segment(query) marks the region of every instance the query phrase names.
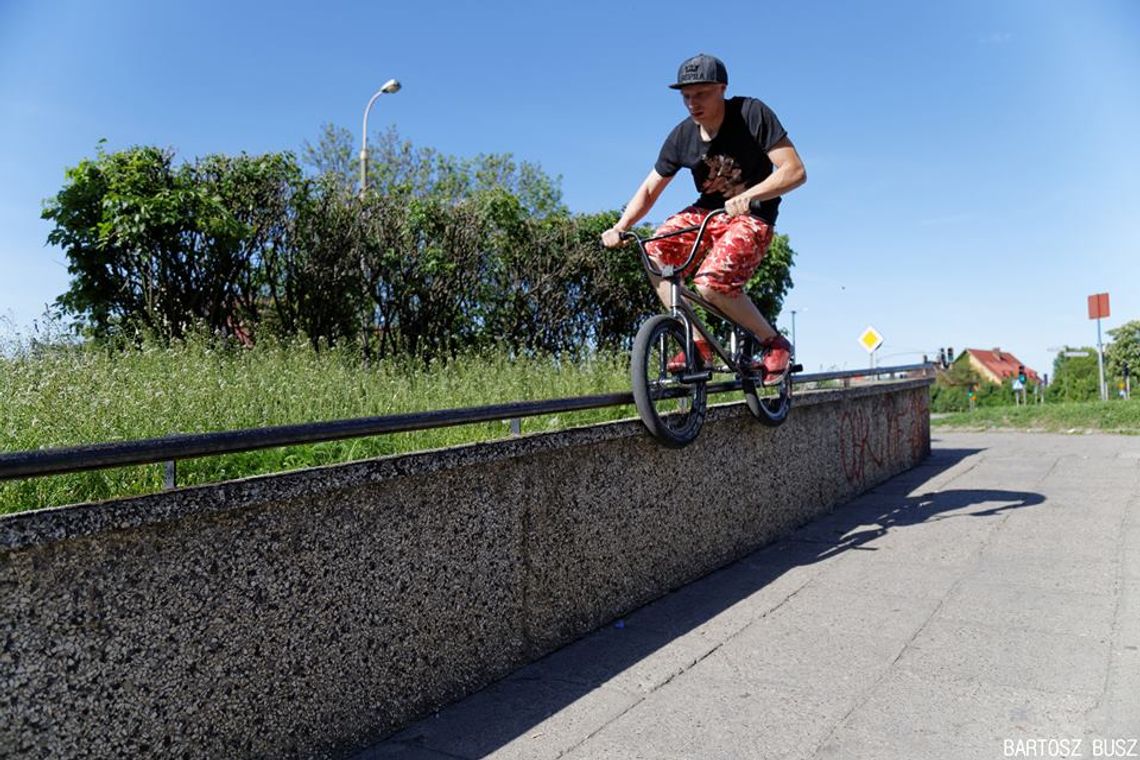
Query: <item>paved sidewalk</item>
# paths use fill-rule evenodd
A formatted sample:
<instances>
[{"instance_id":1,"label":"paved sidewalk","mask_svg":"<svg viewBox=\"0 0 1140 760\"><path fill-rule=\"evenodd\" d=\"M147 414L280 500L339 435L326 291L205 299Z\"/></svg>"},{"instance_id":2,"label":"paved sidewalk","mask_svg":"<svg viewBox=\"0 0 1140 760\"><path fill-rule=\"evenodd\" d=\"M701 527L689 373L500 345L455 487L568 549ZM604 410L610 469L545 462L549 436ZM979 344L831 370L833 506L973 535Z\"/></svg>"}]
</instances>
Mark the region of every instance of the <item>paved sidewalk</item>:
<instances>
[{"instance_id":1,"label":"paved sidewalk","mask_svg":"<svg viewBox=\"0 0 1140 760\"><path fill-rule=\"evenodd\" d=\"M1140 757L1140 436L936 433L932 458L782 541L657 601L417 724L359 755L356 760L470 758L662 759L673 758L869 758Z\"/></svg>"}]
</instances>

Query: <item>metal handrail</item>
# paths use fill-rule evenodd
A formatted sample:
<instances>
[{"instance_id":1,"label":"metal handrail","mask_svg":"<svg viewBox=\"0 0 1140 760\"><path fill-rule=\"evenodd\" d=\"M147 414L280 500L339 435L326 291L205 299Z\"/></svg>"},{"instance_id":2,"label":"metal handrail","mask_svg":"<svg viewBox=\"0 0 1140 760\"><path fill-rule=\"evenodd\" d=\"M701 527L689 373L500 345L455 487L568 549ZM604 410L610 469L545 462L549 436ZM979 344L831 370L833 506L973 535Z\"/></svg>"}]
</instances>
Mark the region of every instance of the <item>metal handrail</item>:
<instances>
[{"instance_id":1,"label":"metal handrail","mask_svg":"<svg viewBox=\"0 0 1140 760\"><path fill-rule=\"evenodd\" d=\"M167 485L173 487L173 462L177 460L285 446L454 426L633 404L633 393L625 392L577 397L371 417L219 432L172 435L158 438L36 450L0 455L0 480L43 476L123 466L167 463ZM933 366L929 363L902 366L796 375L793 382L799 384L922 371L925 375ZM740 380L708 384L708 393L720 393L740 389Z\"/></svg>"}]
</instances>

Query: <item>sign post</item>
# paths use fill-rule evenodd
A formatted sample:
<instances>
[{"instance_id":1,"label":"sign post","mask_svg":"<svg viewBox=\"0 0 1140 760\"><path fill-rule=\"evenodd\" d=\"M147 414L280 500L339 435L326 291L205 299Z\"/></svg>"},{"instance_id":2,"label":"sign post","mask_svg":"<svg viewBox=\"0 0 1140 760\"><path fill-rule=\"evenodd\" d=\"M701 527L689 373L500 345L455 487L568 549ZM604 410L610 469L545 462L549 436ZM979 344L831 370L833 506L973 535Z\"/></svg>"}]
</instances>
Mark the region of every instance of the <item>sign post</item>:
<instances>
[{"instance_id":1,"label":"sign post","mask_svg":"<svg viewBox=\"0 0 1140 760\"><path fill-rule=\"evenodd\" d=\"M870 354L871 362L871 369L874 370L875 366L875 359L874 352L883 344L883 338L879 332L869 325L858 339L859 344Z\"/></svg>"},{"instance_id":2,"label":"sign post","mask_svg":"<svg viewBox=\"0 0 1140 760\"><path fill-rule=\"evenodd\" d=\"M1101 319L1110 317L1109 294L1105 292L1088 296L1088 313L1089 319L1097 319L1097 342L1100 398L1103 402L1108 399L1107 387L1105 382L1103 352L1101 329Z\"/></svg>"}]
</instances>

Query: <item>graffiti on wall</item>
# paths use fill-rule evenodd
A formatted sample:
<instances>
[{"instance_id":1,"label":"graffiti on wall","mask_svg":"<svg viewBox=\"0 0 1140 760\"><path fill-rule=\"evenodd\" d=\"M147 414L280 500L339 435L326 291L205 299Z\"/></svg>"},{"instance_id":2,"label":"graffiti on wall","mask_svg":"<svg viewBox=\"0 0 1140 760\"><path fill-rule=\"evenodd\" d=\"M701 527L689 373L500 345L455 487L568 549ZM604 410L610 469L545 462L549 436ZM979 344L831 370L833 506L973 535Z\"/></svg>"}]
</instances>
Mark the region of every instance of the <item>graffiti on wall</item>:
<instances>
[{"instance_id":1,"label":"graffiti on wall","mask_svg":"<svg viewBox=\"0 0 1140 760\"><path fill-rule=\"evenodd\" d=\"M929 410L927 393L877 395L870 404L861 404L845 410L841 413L839 428L839 452L845 476L851 484L864 485L869 477L886 465L907 461L911 464L922 459L928 451L928 428Z\"/></svg>"}]
</instances>

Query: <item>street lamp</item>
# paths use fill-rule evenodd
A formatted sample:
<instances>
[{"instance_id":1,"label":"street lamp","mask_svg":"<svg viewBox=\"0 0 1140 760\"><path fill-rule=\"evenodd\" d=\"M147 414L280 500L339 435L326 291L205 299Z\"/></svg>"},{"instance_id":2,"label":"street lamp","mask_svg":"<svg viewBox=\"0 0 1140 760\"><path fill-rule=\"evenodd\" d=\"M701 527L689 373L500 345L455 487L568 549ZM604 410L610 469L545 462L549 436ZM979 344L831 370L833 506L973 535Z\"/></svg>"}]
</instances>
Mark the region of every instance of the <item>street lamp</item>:
<instances>
[{"instance_id":1,"label":"street lamp","mask_svg":"<svg viewBox=\"0 0 1140 760\"><path fill-rule=\"evenodd\" d=\"M371 97L364 112L362 134L362 149L360 155L360 193L362 197L367 189L367 126L369 113L373 105L381 94L398 92L401 88L401 83L395 79L390 79Z\"/></svg>"},{"instance_id":2,"label":"street lamp","mask_svg":"<svg viewBox=\"0 0 1140 760\"><path fill-rule=\"evenodd\" d=\"M791 319L791 341L793 348L793 355L795 352L795 348L797 344L796 337L796 315L798 311L807 311L805 307L800 309L790 309Z\"/></svg>"}]
</instances>

